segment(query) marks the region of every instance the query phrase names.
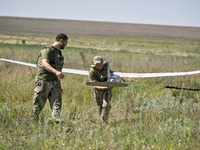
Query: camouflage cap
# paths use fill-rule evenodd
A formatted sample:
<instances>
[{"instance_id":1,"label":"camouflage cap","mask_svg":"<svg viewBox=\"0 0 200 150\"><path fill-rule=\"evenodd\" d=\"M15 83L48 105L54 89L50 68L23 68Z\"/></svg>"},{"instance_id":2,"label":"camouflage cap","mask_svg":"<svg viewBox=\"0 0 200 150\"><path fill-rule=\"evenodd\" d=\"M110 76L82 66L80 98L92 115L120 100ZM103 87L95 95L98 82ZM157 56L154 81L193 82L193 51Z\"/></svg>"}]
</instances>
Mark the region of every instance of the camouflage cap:
<instances>
[{"instance_id":1,"label":"camouflage cap","mask_svg":"<svg viewBox=\"0 0 200 150\"><path fill-rule=\"evenodd\" d=\"M98 63L104 64L103 63L103 58L100 56L95 56L93 59L94 66L95 65Z\"/></svg>"}]
</instances>

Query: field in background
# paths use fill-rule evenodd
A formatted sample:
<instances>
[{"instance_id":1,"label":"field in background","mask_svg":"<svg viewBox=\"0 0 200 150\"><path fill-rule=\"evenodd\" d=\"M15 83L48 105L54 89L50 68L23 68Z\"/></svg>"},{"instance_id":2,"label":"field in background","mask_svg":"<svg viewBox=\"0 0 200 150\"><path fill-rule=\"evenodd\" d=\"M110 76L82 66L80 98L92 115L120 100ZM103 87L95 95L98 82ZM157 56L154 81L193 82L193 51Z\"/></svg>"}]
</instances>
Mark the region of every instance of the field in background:
<instances>
[{"instance_id":1,"label":"field in background","mask_svg":"<svg viewBox=\"0 0 200 150\"><path fill-rule=\"evenodd\" d=\"M65 74L65 78L61 81L63 90L63 100L62 115L65 123L63 126L50 124L51 112L48 102L41 114L39 122L35 123L31 117L31 112L33 100L34 86L34 80L38 69L0 61L0 120L1 124L0 129L0 149L89 149L195 149L199 149L200 145L200 92L170 89L165 89L164 86L168 85L189 88L200 89L200 74L188 76L170 77L139 79L134 78L130 79L126 78L129 83L129 88L114 88L111 103L112 107L110 117L110 123L107 127L101 124L96 104L94 100L92 87L85 84L89 80L87 76L69 74ZM200 40L188 41L171 39L165 40L146 39L122 37L88 36L70 35L69 45L62 51L65 58L64 68L69 68L85 70L89 70L92 60L95 55L101 55L107 60L111 60L111 69L118 72L148 73L165 72L178 72L199 70L199 66ZM17 33L17 29L12 31L5 30L6 33L0 35L0 58L4 58L26 62L35 63L38 54L43 45L51 44L54 40L55 33L48 33L44 34L35 32ZM0 27L0 33L4 32Z\"/></svg>"},{"instance_id":2,"label":"field in background","mask_svg":"<svg viewBox=\"0 0 200 150\"><path fill-rule=\"evenodd\" d=\"M44 37L54 36L61 32L63 32L71 36L92 36L116 38L129 38L134 39L153 40L176 41L200 42L200 27L190 27L174 26L152 25L139 24L117 23L106 22L84 21L68 20L50 19L28 18L10 17L6 17L0 16L0 34L11 35L32 35Z\"/></svg>"}]
</instances>

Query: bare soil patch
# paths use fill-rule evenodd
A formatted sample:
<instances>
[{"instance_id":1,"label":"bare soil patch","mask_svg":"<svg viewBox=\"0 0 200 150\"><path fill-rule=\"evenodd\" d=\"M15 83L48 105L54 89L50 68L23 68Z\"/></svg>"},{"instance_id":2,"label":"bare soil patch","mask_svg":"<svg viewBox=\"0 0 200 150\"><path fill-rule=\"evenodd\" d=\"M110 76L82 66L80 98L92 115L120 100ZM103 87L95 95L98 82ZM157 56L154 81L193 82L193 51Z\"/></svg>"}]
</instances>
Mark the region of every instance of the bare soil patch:
<instances>
[{"instance_id":1,"label":"bare soil patch","mask_svg":"<svg viewBox=\"0 0 200 150\"><path fill-rule=\"evenodd\" d=\"M69 35L88 36L114 37L117 38L131 38L135 39L156 40L180 41L185 41L200 42L200 27L190 27L172 26L150 25L139 24L117 23L106 22L84 21L67 20L51 19L25 18L11 17L4 17L0 16L0 34L9 35L15 35L32 34L40 36L44 36L54 35L58 33L63 32Z\"/></svg>"}]
</instances>

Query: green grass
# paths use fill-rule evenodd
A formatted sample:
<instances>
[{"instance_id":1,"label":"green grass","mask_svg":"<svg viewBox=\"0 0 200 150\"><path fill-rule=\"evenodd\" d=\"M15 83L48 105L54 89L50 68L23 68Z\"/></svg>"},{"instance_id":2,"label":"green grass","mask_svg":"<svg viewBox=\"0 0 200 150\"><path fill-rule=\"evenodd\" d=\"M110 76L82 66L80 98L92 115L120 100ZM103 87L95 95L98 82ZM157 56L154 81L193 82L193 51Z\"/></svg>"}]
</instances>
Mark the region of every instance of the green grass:
<instances>
[{"instance_id":1,"label":"green grass","mask_svg":"<svg viewBox=\"0 0 200 150\"><path fill-rule=\"evenodd\" d=\"M65 123L63 126L50 124L51 112L48 102L42 112L38 123L33 122L31 116L34 88L34 80L38 69L0 61L0 73L1 77L0 84L0 149L103 149L189 149L199 149L200 132L200 113L199 108L200 96L199 92L191 91L165 89L164 86L167 85L190 88L196 88L200 89L200 76L196 75L175 77L128 79L129 83L129 88L113 88L111 107L110 123L107 127L101 124L96 104L94 100L92 87L85 84L89 80L87 76L69 74L65 74L65 78L61 81L63 90L63 100L62 115ZM71 45L63 50L63 54L65 57L65 68L71 68L84 70L88 70L92 62L92 58L96 55L101 55L106 59L111 61L111 66L112 70L122 72L146 73L153 72L171 72L199 70L199 43L178 42L174 41L152 41L129 39L121 39L93 37L73 37ZM24 37L26 43L6 43L5 41L0 43L0 58L4 58L33 63L35 63L38 54L42 46L40 37L38 44L30 44L28 38L32 37ZM115 44L122 46L134 44L134 50L125 50L113 51ZM100 50L99 45L107 42L113 49L106 48L105 50ZM85 47L92 38L93 47ZM33 42L37 43L36 38L32 38ZM75 44L80 43L79 48ZM143 44L144 46L138 45L137 43ZM49 43L54 42L46 40ZM20 37L12 37L16 39Z\"/></svg>"}]
</instances>

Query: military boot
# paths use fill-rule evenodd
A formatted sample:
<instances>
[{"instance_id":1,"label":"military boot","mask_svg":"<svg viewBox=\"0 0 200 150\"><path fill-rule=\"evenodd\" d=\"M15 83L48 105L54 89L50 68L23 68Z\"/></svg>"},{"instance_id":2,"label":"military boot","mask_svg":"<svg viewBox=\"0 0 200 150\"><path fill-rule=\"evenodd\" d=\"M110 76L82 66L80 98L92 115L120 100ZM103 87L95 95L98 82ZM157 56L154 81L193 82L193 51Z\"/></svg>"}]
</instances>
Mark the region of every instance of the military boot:
<instances>
[{"instance_id":1,"label":"military boot","mask_svg":"<svg viewBox=\"0 0 200 150\"><path fill-rule=\"evenodd\" d=\"M108 117L104 116L102 117L101 118L101 122L107 125L108 125Z\"/></svg>"}]
</instances>

